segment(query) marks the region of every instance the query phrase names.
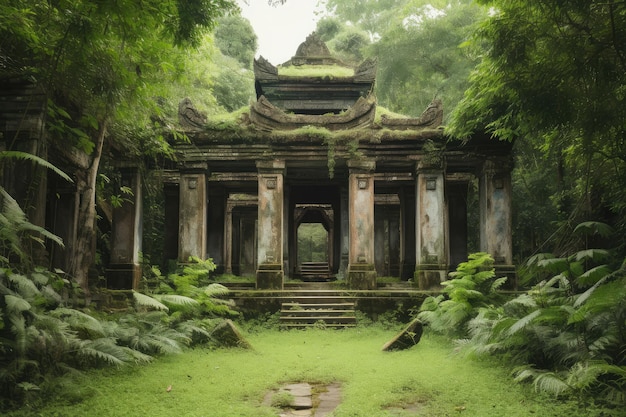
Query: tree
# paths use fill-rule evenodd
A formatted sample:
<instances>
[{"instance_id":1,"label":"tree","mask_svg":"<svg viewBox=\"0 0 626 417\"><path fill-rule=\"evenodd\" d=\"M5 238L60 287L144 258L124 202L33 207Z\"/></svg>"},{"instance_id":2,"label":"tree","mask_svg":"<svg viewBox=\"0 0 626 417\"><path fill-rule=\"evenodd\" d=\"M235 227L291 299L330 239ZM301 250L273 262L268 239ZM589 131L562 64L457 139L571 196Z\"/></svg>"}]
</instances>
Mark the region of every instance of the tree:
<instances>
[{"instance_id":1,"label":"tree","mask_svg":"<svg viewBox=\"0 0 626 417\"><path fill-rule=\"evenodd\" d=\"M583 218L603 219L623 231L626 208L626 141L626 108L624 104L626 79L626 3L619 1L540 0L532 3L521 1L480 1L492 7L492 15L480 28L472 41L484 54L471 79L471 84L447 131L456 137L465 137L484 129L500 140L525 139L546 154L553 155L557 169L553 176L555 182L561 182L565 187L558 195L552 195L556 205L568 213L571 225Z\"/></svg>"},{"instance_id":2,"label":"tree","mask_svg":"<svg viewBox=\"0 0 626 417\"><path fill-rule=\"evenodd\" d=\"M224 55L234 58L246 69L251 69L253 61L257 48L257 37L249 21L238 14L232 14L222 17L218 20L218 24L215 30L215 42Z\"/></svg>"},{"instance_id":3,"label":"tree","mask_svg":"<svg viewBox=\"0 0 626 417\"><path fill-rule=\"evenodd\" d=\"M75 263L69 272L87 293L87 273L93 261L92 245L95 229L95 199L96 181L105 141L109 138L108 132L112 122L117 119L119 106L133 99L141 88L145 74L160 71L159 58L164 53L154 49L154 45L164 45L161 40L180 48L198 45L203 32L213 27L219 14L235 7L233 0L193 0L143 1L123 0L114 2L76 1L41 2L33 0L16 0L0 7L0 70L4 73L18 74L31 80L45 92L50 106L48 125L57 129L53 136L62 146L74 146L89 155L88 167L77 180L80 197L78 235L73 258Z\"/></svg>"},{"instance_id":4,"label":"tree","mask_svg":"<svg viewBox=\"0 0 626 417\"><path fill-rule=\"evenodd\" d=\"M460 100L467 85L467 78L478 59L469 49L460 47L469 39L476 24L487 16L487 9L467 0L453 2L416 0L396 0L353 2L342 0L331 0L326 4L331 16L319 21L317 31L325 42L340 56L347 56L349 61L360 61L371 56L379 61L376 88L377 97L380 104L396 112L417 116L425 109L434 97L443 97L446 115Z\"/></svg>"},{"instance_id":5,"label":"tree","mask_svg":"<svg viewBox=\"0 0 626 417\"><path fill-rule=\"evenodd\" d=\"M380 33L380 40L372 44L370 54L378 57L379 67L379 74L377 78L377 95L380 101L394 111L417 116L425 109L433 98L438 97L443 99L446 116L460 101L467 86L467 78L471 70L477 64L477 57L461 46L469 39L477 23L486 17L487 12L485 8L478 6L471 1L458 1L444 7L436 8L422 1L413 1L407 3L400 14L393 18L384 31Z\"/></svg>"}]
</instances>

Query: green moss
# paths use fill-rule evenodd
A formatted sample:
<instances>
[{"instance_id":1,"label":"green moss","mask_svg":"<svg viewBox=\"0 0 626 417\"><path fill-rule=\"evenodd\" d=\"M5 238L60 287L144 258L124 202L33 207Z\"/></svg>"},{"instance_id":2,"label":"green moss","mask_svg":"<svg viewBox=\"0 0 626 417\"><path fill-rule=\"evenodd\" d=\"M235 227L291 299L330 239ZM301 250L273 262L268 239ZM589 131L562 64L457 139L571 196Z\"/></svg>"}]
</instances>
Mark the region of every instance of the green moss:
<instances>
[{"instance_id":1,"label":"green moss","mask_svg":"<svg viewBox=\"0 0 626 417\"><path fill-rule=\"evenodd\" d=\"M237 131L241 129L241 121L243 116L249 114L249 107L248 105L232 112L227 112L211 115L207 118L206 130L213 131L217 130L219 131L230 130Z\"/></svg>"},{"instance_id":2,"label":"green moss","mask_svg":"<svg viewBox=\"0 0 626 417\"><path fill-rule=\"evenodd\" d=\"M287 67L279 66L278 71L279 76L294 77L321 78L327 77L329 79L349 77L354 76L354 69L335 65L306 65L296 66L292 65Z\"/></svg>"},{"instance_id":3,"label":"green moss","mask_svg":"<svg viewBox=\"0 0 626 417\"><path fill-rule=\"evenodd\" d=\"M375 123L380 124L382 116L384 115L390 118L398 119L402 119L411 118L411 116L409 116L402 114L394 112L384 107L377 105L376 108Z\"/></svg>"}]
</instances>

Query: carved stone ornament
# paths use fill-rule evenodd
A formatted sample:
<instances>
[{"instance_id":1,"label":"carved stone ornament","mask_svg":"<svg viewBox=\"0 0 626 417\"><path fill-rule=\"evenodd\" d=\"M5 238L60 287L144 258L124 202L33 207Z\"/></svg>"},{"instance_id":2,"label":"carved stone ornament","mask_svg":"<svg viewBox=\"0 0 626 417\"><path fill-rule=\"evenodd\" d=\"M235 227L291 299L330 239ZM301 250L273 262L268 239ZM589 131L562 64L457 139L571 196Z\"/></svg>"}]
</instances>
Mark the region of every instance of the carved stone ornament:
<instances>
[{"instance_id":1,"label":"carved stone ornament","mask_svg":"<svg viewBox=\"0 0 626 417\"><path fill-rule=\"evenodd\" d=\"M443 119L443 105L441 99L435 98L418 118L391 118L386 115L382 115L381 120L382 126L393 129L399 129L436 128L442 125Z\"/></svg>"},{"instance_id":2,"label":"carved stone ornament","mask_svg":"<svg viewBox=\"0 0 626 417\"><path fill-rule=\"evenodd\" d=\"M296 57L330 57L331 55L329 50L327 46L315 32L312 32L306 39L298 48L296 52Z\"/></svg>"},{"instance_id":3,"label":"carved stone ornament","mask_svg":"<svg viewBox=\"0 0 626 417\"><path fill-rule=\"evenodd\" d=\"M263 80L267 81L278 80L278 69L262 56L260 56L259 59L255 59L253 64L255 77L256 80Z\"/></svg>"},{"instance_id":4,"label":"carved stone ornament","mask_svg":"<svg viewBox=\"0 0 626 417\"><path fill-rule=\"evenodd\" d=\"M207 116L202 112L196 109L189 98L185 98L179 103L178 114L179 122L183 128L197 129L201 128L206 124L207 120Z\"/></svg>"}]
</instances>

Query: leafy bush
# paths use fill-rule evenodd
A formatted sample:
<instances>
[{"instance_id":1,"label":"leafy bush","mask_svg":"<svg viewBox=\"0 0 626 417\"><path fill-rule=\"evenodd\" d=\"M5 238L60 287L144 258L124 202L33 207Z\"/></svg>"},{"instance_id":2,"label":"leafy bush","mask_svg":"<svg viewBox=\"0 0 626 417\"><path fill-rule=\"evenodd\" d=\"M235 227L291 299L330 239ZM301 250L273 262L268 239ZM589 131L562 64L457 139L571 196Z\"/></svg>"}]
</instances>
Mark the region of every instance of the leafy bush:
<instances>
[{"instance_id":1,"label":"leafy bush","mask_svg":"<svg viewBox=\"0 0 626 417\"><path fill-rule=\"evenodd\" d=\"M466 335L466 323L478 314L479 308L489 306L502 301L502 296L496 291L505 283L506 278L495 278L495 270L493 266L493 258L487 253L480 252L469 255L468 261L460 264L455 272L450 273L451 280L442 282L443 287L442 294L425 298L417 317L437 332L450 335Z\"/></svg>"},{"instance_id":2,"label":"leafy bush","mask_svg":"<svg viewBox=\"0 0 626 417\"><path fill-rule=\"evenodd\" d=\"M527 263L528 273L540 279L530 290L499 306L487 306L480 308L477 316L468 323L470 351L481 354L500 354L518 366L515 371L515 380L532 382L537 390L550 392L556 395L588 393L623 406L626 402L626 261L615 261L608 250L584 249L565 257L555 257L549 253L533 256ZM577 231L592 230L586 222Z\"/></svg>"}]
</instances>

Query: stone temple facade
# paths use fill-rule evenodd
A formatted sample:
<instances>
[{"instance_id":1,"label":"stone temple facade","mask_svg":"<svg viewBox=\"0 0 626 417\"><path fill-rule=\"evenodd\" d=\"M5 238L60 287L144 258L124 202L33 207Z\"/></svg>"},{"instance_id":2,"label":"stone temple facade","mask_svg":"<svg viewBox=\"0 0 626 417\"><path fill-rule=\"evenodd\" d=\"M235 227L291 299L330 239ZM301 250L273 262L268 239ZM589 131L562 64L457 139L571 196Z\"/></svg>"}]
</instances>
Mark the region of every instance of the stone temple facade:
<instances>
[{"instance_id":1,"label":"stone temple facade","mask_svg":"<svg viewBox=\"0 0 626 417\"><path fill-rule=\"evenodd\" d=\"M377 276L392 276L415 280L422 289L435 288L468 254L468 183L478 178L480 249L491 254L501 272L512 272L510 144L479 136L463 142L446 137L442 128L443 111L441 101L435 99L419 118L391 116L378 109L373 91L377 63L368 60L355 68L347 67L330 54L325 44L313 34L303 43L290 61L276 67L262 58L254 62L256 100L240 118L237 127L222 129L207 125L189 102L181 106L180 121L191 143L177 146L178 166L166 174L166 256L185 262L191 256L212 257L220 272L238 275L255 274L258 289L281 289L286 278L299 276L301 267L297 253L297 230L301 223L321 223L328 234L328 266L330 275L346 280L349 289L375 289Z\"/></svg>"},{"instance_id":2,"label":"stone temple facade","mask_svg":"<svg viewBox=\"0 0 626 417\"><path fill-rule=\"evenodd\" d=\"M499 273L512 274L511 207L511 144L479 135L462 142L446 136L442 127L443 111L441 101L435 98L419 118L401 117L378 107L373 93L377 63L369 60L354 68L331 56L325 44L313 34L307 38L290 61L276 67L260 57L254 64L256 99L234 124L211 123L186 100L181 101L179 112L181 128L190 142L176 145L177 161L164 173L165 257L187 263L191 256L214 259L218 273L255 276L258 289L281 289L286 279L303 276L303 263L298 258L298 227L307 223L320 223L327 233L326 276L345 280L349 289L374 290L378 276L394 276L415 281L421 289L437 288L468 254L469 230L478 230L479 249L493 255ZM111 223L110 262L106 278L108 289L137 289L140 276L139 257L142 247L142 179L131 161L119 163L122 184L135 192L110 214ZM38 196L42 203L30 205L39 211L28 214L72 245L76 230L76 190L58 188L51 179L46 187L53 203L45 204L46 195ZM468 215L468 185L478 183L478 214ZM21 94L7 94L0 102L12 109L19 108ZM33 134L21 142L37 146L38 113L33 115ZM49 254L61 270L68 261L61 252ZM8 118L3 133L5 139L14 137ZM80 158L71 159L80 169Z\"/></svg>"}]
</instances>

